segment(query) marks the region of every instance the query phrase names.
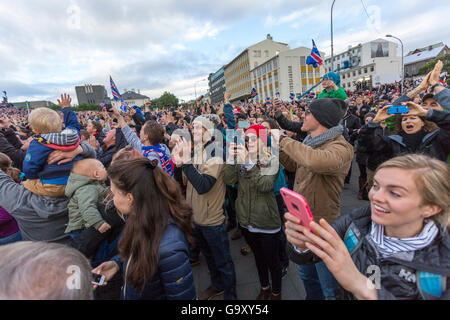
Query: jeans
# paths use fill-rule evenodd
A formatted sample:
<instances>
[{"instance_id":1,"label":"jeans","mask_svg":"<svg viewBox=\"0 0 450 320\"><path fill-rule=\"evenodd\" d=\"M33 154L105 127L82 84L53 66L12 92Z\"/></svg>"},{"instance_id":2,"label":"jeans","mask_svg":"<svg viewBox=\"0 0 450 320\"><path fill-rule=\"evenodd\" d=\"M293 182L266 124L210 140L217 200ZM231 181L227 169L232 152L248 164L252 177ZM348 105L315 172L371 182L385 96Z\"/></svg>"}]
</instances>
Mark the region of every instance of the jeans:
<instances>
[{"instance_id":1,"label":"jeans","mask_svg":"<svg viewBox=\"0 0 450 320\"><path fill-rule=\"evenodd\" d=\"M288 211L284 209L284 202L282 197L281 194L280 195L276 195L276 200L278 209L280 216L282 226L280 236L280 241L279 256L282 267L283 268L287 268L289 265L289 259L287 251L287 238L285 232L284 225L283 220L284 222L284 213Z\"/></svg>"},{"instance_id":2,"label":"jeans","mask_svg":"<svg viewBox=\"0 0 450 320\"><path fill-rule=\"evenodd\" d=\"M320 262L313 265L298 265L298 271L299 275L303 282L305 288L306 294L306 300L336 300L334 291L338 284L334 277L331 273L326 266L324 262Z\"/></svg>"},{"instance_id":3,"label":"jeans","mask_svg":"<svg viewBox=\"0 0 450 320\"><path fill-rule=\"evenodd\" d=\"M211 286L216 290L224 290L224 300L237 300L236 287L236 277L234 265L230 252L228 236L226 230L226 224L224 221L221 225L215 226L203 226L195 225L194 230L194 236L197 246L206 259L211 279Z\"/></svg>"},{"instance_id":4,"label":"jeans","mask_svg":"<svg viewBox=\"0 0 450 320\"><path fill-rule=\"evenodd\" d=\"M276 294L281 294L282 274L282 266L279 258L280 236L281 231L274 234L258 233L250 232L246 229L242 228L245 239L248 244L253 251L261 287L264 288L270 286L269 277L269 272L270 272L272 283L272 292Z\"/></svg>"},{"instance_id":5,"label":"jeans","mask_svg":"<svg viewBox=\"0 0 450 320\"><path fill-rule=\"evenodd\" d=\"M22 240L21 233L19 230L18 232L4 238L0 239L0 245L4 245L20 241Z\"/></svg>"}]
</instances>

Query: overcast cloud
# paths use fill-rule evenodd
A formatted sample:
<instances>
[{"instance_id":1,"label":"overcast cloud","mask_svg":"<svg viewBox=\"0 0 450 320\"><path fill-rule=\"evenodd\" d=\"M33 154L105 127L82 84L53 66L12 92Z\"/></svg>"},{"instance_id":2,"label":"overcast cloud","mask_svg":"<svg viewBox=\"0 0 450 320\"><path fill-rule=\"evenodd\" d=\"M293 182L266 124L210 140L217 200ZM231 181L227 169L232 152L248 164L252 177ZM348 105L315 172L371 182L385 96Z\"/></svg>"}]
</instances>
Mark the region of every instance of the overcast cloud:
<instances>
[{"instance_id":1,"label":"overcast cloud","mask_svg":"<svg viewBox=\"0 0 450 320\"><path fill-rule=\"evenodd\" d=\"M0 90L6 90L10 101L17 101L42 99L55 101L59 93L68 92L75 97L74 86L88 83L105 85L109 93L109 74L113 77L120 91L135 88L153 98L168 90L185 100L194 98L194 85L197 84L197 93L205 93L208 83L199 81L230 61L246 47L265 39L267 33L271 33L276 41L288 43L292 49L299 46L310 46L312 37L322 52L330 53L330 14L331 0L301 0L293 1L273 0L269 2L233 0L229 1L196 0L182 1L154 1L59 0L33 1L18 0L0 2L1 62ZM431 6L424 1L412 0L381 1L364 0L370 19L367 15L360 0L336 0L334 14L335 53L349 46L383 37L388 32L404 40L405 51L442 41L449 45L450 33L448 18L450 14L450 2L446 0L436 1Z\"/></svg>"}]
</instances>

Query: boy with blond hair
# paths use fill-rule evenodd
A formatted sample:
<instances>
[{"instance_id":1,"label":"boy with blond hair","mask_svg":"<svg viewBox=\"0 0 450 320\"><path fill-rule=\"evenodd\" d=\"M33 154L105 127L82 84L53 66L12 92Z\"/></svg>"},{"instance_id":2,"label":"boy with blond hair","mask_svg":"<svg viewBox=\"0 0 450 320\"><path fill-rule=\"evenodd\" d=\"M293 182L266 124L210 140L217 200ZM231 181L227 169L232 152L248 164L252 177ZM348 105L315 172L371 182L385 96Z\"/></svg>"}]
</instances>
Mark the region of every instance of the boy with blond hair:
<instances>
[{"instance_id":1,"label":"boy with blond hair","mask_svg":"<svg viewBox=\"0 0 450 320\"><path fill-rule=\"evenodd\" d=\"M83 158L79 155L71 161L62 165L46 163L48 157L54 150L67 151L73 151L79 146L80 140L79 134L80 125L75 114L70 108L70 96L61 95L62 101L57 100L62 108L63 120L55 110L47 108L39 108L32 111L29 116L28 121L34 133L33 139L30 144L23 163L23 172L27 180L23 183L24 187L36 194L55 197L64 197L65 186L74 162ZM65 126L63 131L63 121Z\"/></svg>"}]
</instances>

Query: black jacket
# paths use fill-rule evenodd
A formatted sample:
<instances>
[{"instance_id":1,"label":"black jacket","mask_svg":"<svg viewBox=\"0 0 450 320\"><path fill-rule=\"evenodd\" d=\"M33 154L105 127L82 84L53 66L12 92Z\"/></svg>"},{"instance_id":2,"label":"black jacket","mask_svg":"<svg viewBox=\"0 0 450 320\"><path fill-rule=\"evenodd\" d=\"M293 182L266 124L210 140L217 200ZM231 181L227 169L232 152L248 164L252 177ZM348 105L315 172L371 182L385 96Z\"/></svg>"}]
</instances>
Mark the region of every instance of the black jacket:
<instances>
[{"instance_id":1,"label":"black jacket","mask_svg":"<svg viewBox=\"0 0 450 320\"><path fill-rule=\"evenodd\" d=\"M347 113L346 113L343 119L343 125L345 130L346 128L348 136L348 140L353 146L354 144L357 136L356 135L358 129L360 129L361 125L360 119L355 115L349 112Z\"/></svg>"},{"instance_id":2,"label":"black jacket","mask_svg":"<svg viewBox=\"0 0 450 320\"><path fill-rule=\"evenodd\" d=\"M281 112L275 114L275 119L278 123L282 129L293 132L297 134L296 139L297 140L302 142L307 135L307 132L302 132L301 128L303 124L302 122L292 121L290 121L286 118L284 116Z\"/></svg>"},{"instance_id":3,"label":"black jacket","mask_svg":"<svg viewBox=\"0 0 450 320\"><path fill-rule=\"evenodd\" d=\"M425 135L418 149L414 151L403 142L403 138L399 135L393 135L386 137L382 135L380 130L378 129L379 125L371 122L360 131L361 144L366 146L369 152L372 152L385 155L388 159L402 154L415 153L422 153L445 162L450 152L450 113L448 112L433 110L429 110L427 115L426 120L436 123L440 129L434 131Z\"/></svg>"},{"instance_id":4,"label":"black jacket","mask_svg":"<svg viewBox=\"0 0 450 320\"><path fill-rule=\"evenodd\" d=\"M10 157L13 163L13 166L21 170L22 170L22 166L26 153L20 149L22 145L18 138L16 137L13 129L9 128L7 131L0 129L0 152L4 153Z\"/></svg>"},{"instance_id":5,"label":"black jacket","mask_svg":"<svg viewBox=\"0 0 450 320\"><path fill-rule=\"evenodd\" d=\"M357 136L356 147L355 151L356 155L356 161L362 164L366 164L369 170L375 171L378 166L379 165L384 162L390 158L386 154L374 151L369 148L373 145L370 143L366 144L364 139L366 138L363 131L363 135L359 134ZM386 137L390 135L390 131L387 127L383 128L380 126L376 126L374 134L377 135L384 136ZM362 131L367 129L367 125L361 126L361 131Z\"/></svg>"},{"instance_id":6,"label":"black jacket","mask_svg":"<svg viewBox=\"0 0 450 320\"><path fill-rule=\"evenodd\" d=\"M371 205L355 210L350 214L344 215L333 222L332 226L344 241L358 270L369 278L374 275L373 266L379 266L381 276L378 296L379 300L404 299L441 299L446 300L450 299L450 290L448 289L450 273L450 238L448 232L441 230L433 242L428 246L420 250L415 251L413 255L399 254L384 259L380 256L370 235L371 227ZM289 243L289 254L292 261L301 265L309 265L321 261L318 257L310 251L303 253L298 253ZM354 299L353 295L339 286L336 291L337 299ZM439 289L432 285L433 280L437 280Z\"/></svg>"}]
</instances>

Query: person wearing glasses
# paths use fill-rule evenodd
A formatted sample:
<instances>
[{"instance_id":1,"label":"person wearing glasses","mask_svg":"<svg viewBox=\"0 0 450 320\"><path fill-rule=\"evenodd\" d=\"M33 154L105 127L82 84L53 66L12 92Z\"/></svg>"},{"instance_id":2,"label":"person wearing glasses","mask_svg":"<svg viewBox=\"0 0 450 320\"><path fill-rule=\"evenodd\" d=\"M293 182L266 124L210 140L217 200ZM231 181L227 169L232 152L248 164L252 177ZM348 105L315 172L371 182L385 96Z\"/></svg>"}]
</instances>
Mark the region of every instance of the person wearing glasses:
<instances>
[{"instance_id":1,"label":"person wearing glasses","mask_svg":"<svg viewBox=\"0 0 450 320\"><path fill-rule=\"evenodd\" d=\"M326 98L314 100L306 109L302 117L303 124L301 129L308 134L302 142L283 136L279 137L279 133L273 130L272 136L275 141L279 139L280 155L280 162L286 170L296 172L294 191L305 197L313 215L317 219L323 218L328 221L334 221L340 214L340 194L354 154L352 145L343 137L344 128L340 123L347 109L347 103L340 99ZM303 282L308 300L335 299L334 290L337 284L335 280L322 261L314 265L304 265L298 266L299 275ZM277 105L281 102L276 100L273 104Z\"/></svg>"}]
</instances>

